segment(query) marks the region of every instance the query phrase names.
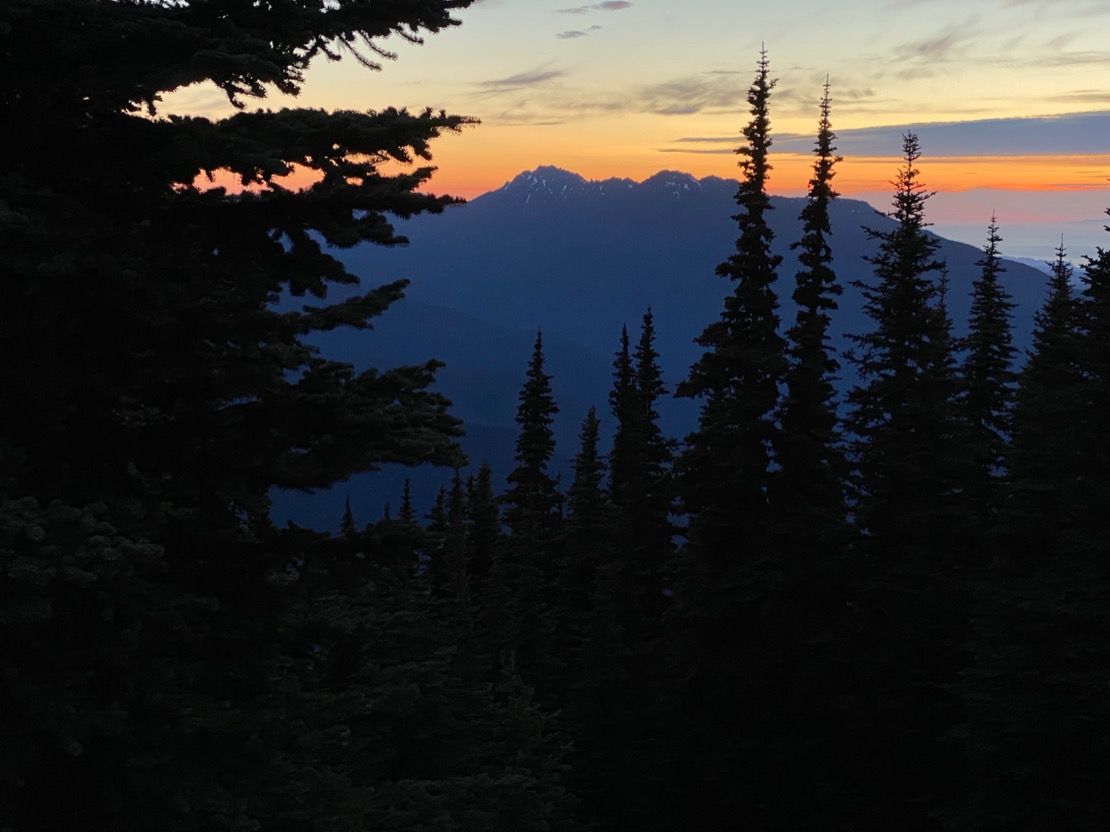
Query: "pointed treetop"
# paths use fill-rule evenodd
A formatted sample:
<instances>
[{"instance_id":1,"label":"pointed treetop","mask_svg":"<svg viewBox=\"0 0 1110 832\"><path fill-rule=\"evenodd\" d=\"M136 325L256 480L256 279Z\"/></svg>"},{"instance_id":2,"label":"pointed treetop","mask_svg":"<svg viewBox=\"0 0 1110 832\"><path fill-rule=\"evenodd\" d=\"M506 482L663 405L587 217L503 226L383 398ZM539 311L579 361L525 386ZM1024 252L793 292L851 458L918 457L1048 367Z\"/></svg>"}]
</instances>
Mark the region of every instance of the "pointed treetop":
<instances>
[{"instance_id":1,"label":"pointed treetop","mask_svg":"<svg viewBox=\"0 0 1110 832\"><path fill-rule=\"evenodd\" d=\"M750 198L765 193L768 175L773 166L768 162L768 152L773 142L770 135L769 103L771 91L777 84L777 79L769 79L769 61L765 47L761 49L760 57L757 63L757 72L747 95L752 120L741 130L746 142L735 151L742 159L738 164L744 174L737 200L743 205L747 205L746 197Z\"/></svg>"},{"instance_id":2,"label":"pointed treetop","mask_svg":"<svg viewBox=\"0 0 1110 832\"><path fill-rule=\"evenodd\" d=\"M516 458L520 465L536 471L544 471L554 451L554 439L551 425L558 408L553 399L550 385L551 377L544 372L544 358L542 332L538 330L532 355L529 361L525 382L519 394L516 421L521 428L517 441Z\"/></svg>"},{"instance_id":3,"label":"pointed treetop","mask_svg":"<svg viewBox=\"0 0 1110 832\"><path fill-rule=\"evenodd\" d=\"M895 189L893 204L894 210L889 215L904 226L907 231L918 231L930 225L924 218L924 202L936 193L930 191L917 179L921 171L914 166L922 154L918 137L915 133L907 132L903 137L903 147L904 165L899 170L896 179L891 182Z\"/></svg>"},{"instance_id":4,"label":"pointed treetop","mask_svg":"<svg viewBox=\"0 0 1110 832\"><path fill-rule=\"evenodd\" d=\"M406 524L415 525L415 514L411 497L411 482L410 478L406 477L403 484L401 503L399 511L399 519Z\"/></svg>"},{"instance_id":5,"label":"pointed treetop","mask_svg":"<svg viewBox=\"0 0 1110 832\"><path fill-rule=\"evenodd\" d=\"M839 195L831 188L831 181L835 175L833 168L834 164L843 161L843 157L836 154L837 149L834 144L836 137L831 125L831 108L830 83L826 77L820 106L819 129L813 153L819 158L815 161L814 176L810 181L811 190L809 199L821 198L832 199Z\"/></svg>"},{"instance_id":6,"label":"pointed treetop","mask_svg":"<svg viewBox=\"0 0 1110 832\"><path fill-rule=\"evenodd\" d=\"M340 531L346 537L353 537L357 532L349 498L348 496L345 500L344 510L341 521Z\"/></svg>"},{"instance_id":7,"label":"pointed treetop","mask_svg":"<svg viewBox=\"0 0 1110 832\"><path fill-rule=\"evenodd\" d=\"M983 250L983 256L976 264L984 269L984 275L989 270L992 275L1005 270L1002 265L998 250L998 244L1003 240L1000 236L995 213L993 211L988 228L987 242Z\"/></svg>"}]
</instances>

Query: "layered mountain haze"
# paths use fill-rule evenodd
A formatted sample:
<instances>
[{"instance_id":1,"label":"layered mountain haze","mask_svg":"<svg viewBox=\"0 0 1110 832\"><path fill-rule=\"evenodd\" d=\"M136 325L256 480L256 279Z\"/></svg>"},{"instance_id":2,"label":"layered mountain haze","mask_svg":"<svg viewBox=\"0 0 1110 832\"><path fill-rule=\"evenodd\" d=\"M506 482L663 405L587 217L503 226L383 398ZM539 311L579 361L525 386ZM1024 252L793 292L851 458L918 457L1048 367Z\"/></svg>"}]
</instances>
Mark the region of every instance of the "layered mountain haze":
<instances>
[{"instance_id":1,"label":"layered mountain haze","mask_svg":"<svg viewBox=\"0 0 1110 832\"><path fill-rule=\"evenodd\" d=\"M647 306L654 312L660 362L671 389L701 352L694 340L718 315L731 284L715 275L715 267L735 250L736 181L664 170L640 183L627 179L592 181L552 166L522 173L500 188L437 216L422 216L396 224L411 244L393 249L364 245L339 254L366 287L405 277L411 281L405 300L391 308L370 331L337 330L316 339L326 353L361 368L421 362L432 357L445 363L436 386L452 400L468 432L462 443L473 465L488 457L497 475L507 474L512 459L517 397L537 329L543 332L546 364L560 412L555 425L559 458L569 459L577 449L577 432L590 405L596 406L605 426L612 360L623 324L635 337ZM866 202L841 197L831 205L832 247L843 291L831 330L836 347L846 348L845 334L869 330L860 293L850 282L873 280L867 257L876 249L865 229L888 230L893 222ZM360 522L370 521L388 498L395 502L406 471L390 470L374 477L356 480L312 498L279 493L275 498L275 518L329 528L335 525L348 494ZM799 216L805 198L773 197L771 217L775 251L783 256L778 283L782 329L792 324L795 258L790 245L801 236ZM964 333L980 249L942 238L937 255L947 263L950 281L948 302L957 335ZM1020 348L1028 344L1035 312L1045 296L1047 275L1028 264L1007 261L1004 283L1015 300L1014 337ZM673 399L664 403L661 425L673 436L682 437L695 423L697 403ZM426 504L445 475L443 471L413 471L417 502ZM851 368L844 366L842 385L849 384Z\"/></svg>"}]
</instances>

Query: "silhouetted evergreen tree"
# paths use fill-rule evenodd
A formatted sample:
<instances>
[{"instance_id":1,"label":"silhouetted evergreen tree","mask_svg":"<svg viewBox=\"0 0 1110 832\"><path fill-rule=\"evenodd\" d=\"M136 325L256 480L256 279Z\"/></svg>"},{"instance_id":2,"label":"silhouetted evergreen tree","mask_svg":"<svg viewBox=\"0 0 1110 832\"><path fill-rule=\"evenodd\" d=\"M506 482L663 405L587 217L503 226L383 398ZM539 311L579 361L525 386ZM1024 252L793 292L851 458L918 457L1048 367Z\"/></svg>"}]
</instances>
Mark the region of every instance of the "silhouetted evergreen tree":
<instances>
[{"instance_id":1,"label":"silhouetted evergreen tree","mask_svg":"<svg viewBox=\"0 0 1110 832\"><path fill-rule=\"evenodd\" d=\"M1083 397L1078 302L1072 287L1072 269L1062 242L1053 264L1048 297L1036 316L1031 347L1019 378L1012 421L1013 436L1008 483L1009 502L1008 524L1012 531L1008 547L1011 554L1025 553L1031 560L1049 557L1077 545L1074 513L1081 500L1082 485L1077 476L1085 450L1079 436L1078 418Z\"/></svg>"},{"instance_id":2,"label":"silhouetted evergreen tree","mask_svg":"<svg viewBox=\"0 0 1110 832\"><path fill-rule=\"evenodd\" d=\"M672 780L656 785L671 801L663 814L674 827L693 815L707 828L728 828L740 818L755 826L764 826L777 808L774 790L788 776L774 755L776 701L783 696L776 631L779 627L781 572L769 539L767 497L778 390L785 369L784 342L778 333L777 302L773 286L780 258L770 252L772 233L767 223L770 134L769 100L773 84L764 50L748 94L751 116L740 148L742 177L737 195L739 236L734 253L716 271L734 283L719 320L709 325L696 341L707 349L678 388L678 394L702 399L698 425L679 460L681 500L688 519L687 544L679 562L672 624L674 668L668 718L671 753L679 757Z\"/></svg>"},{"instance_id":3,"label":"silhouetted evergreen tree","mask_svg":"<svg viewBox=\"0 0 1110 832\"><path fill-rule=\"evenodd\" d=\"M998 228L993 215L982 257L977 263L981 271L974 283L968 334L961 344L964 356L960 370L960 416L967 422L970 457L964 495L977 519L978 539L992 534L1003 498L1001 480L1006 469L1011 430L1010 422L1016 378L1013 365L1015 349L1012 344L1011 318L1014 305L999 276L1005 271L998 250Z\"/></svg>"},{"instance_id":4,"label":"silhouetted evergreen tree","mask_svg":"<svg viewBox=\"0 0 1110 832\"><path fill-rule=\"evenodd\" d=\"M975 664L963 674L962 690L969 711L964 740L969 751L971 789L953 828L1033 830L1046 828L1097 829L1110 819L1104 795L1110 787L1107 770L1100 762L1110 750L1110 710L1105 697L1091 694L1103 687L1107 657L1105 538L1088 513L1099 500L1097 449L1089 435L1093 391L1090 385L1090 302L1100 291L1089 284L1081 299L1076 297L1071 282L1072 270L1061 242L1054 264L1048 298L1037 315L1032 347L1021 375L1014 410L1007 513L1009 534L990 571L980 578L977 595L981 599ZM1096 258L1086 279L1102 280Z\"/></svg>"},{"instance_id":5,"label":"silhouetted evergreen tree","mask_svg":"<svg viewBox=\"0 0 1110 832\"><path fill-rule=\"evenodd\" d=\"M324 300L328 289L358 282L330 252L335 247L400 243L387 217L438 211L455 200L420 192L432 169L423 165L386 172L379 163L427 161L430 140L468 120L430 111L245 110L221 120L160 114L161 96L188 85L213 82L238 106L272 88L295 94L311 61L345 52L372 64L389 33L411 41L449 27L470 0L253 4L16 0L0 5L0 380L1 610L5 625L0 692L0 828L120 830L427 828L521 829L556 823L560 803L549 784L550 756L525 749L539 735L518 730L534 716L521 696L513 713L461 685L445 629L424 616L414 572L383 565L380 534L366 534L364 550L304 530L271 528L270 490L326 487L383 463L457 463L459 426L441 396L429 391L436 363L361 372L322 357L311 336L343 326L364 328L403 293L404 281L359 290L342 304ZM225 171L244 191L193 187L212 171ZM296 166L309 180L301 191L279 185Z\"/></svg>"},{"instance_id":6,"label":"silhouetted evergreen tree","mask_svg":"<svg viewBox=\"0 0 1110 832\"><path fill-rule=\"evenodd\" d=\"M567 782L582 801L583 814L596 829L612 828L614 814L628 821L630 806L620 798L621 789L630 780L629 768L621 763L629 752L625 729L629 715L622 705L627 683L623 673L626 648L622 638L620 570L627 553L621 527L616 523L617 513L604 488L605 464L598 451L599 424L594 407L590 409L580 431L580 449L574 460L574 478L567 495L568 510L558 614L565 677L560 684L565 725L574 744L573 763ZM624 359L628 358L626 333L622 339Z\"/></svg>"},{"instance_id":7,"label":"silhouetted evergreen tree","mask_svg":"<svg viewBox=\"0 0 1110 832\"><path fill-rule=\"evenodd\" d=\"M784 343L778 332L777 301L773 286L781 258L769 250L773 235L764 214L772 208L766 189L771 144L769 102L775 82L770 79L767 55L762 51L755 79L747 95L752 119L742 131L746 142L738 150L742 177L736 197L741 212L735 216L740 232L735 251L716 271L733 283L733 291L726 297L720 319L706 327L696 341L707 350L691 368L689 377L678 386L677 395L703 399L697 430L689 436L683 458L683 504L688 515L691 546L704 553L698 560L708 566L742 536L759 549L759 542L764 536L766 493L778 389L785 368Z\"/></svg>"},{"instance_id":8,"label":"silhouetted evergreen tree","mask_svg":"<svg viewBox=\"0 0 1110 832\"><path fill-rule=\"evenodd\" d=\"M402 496L398 516L399 521L406 524L416 524L415 510L413 506L411 492L411 482L410 478L406 477L403 484Z\"/></svg>"},{"instance_id":9,"label":"silhouetted evergreen tree","mask_svg":"<svg viewBox=\"0 0 1110 832\"><path fill-rule=\"evenodd\" d=\"M894 182L893 230L869 233L879 244L872 262L876 283L859 283L874 330L852 336L860 384L850 392L848 424L855 436L854 459L858 472L855 515L863 535L855 547L856 575L852 603L856 648L844 669L853 686L841 711L841 722L856 739L839 760L845 800L839 815L846 828L897 827L901 829L936 829L935 808L961 790L964 762L952 731L961 720L954 684L965 664L970 614L966 581L960 570L967 555L961 541L968 528L958 493L962 449L961 434L954 412L955 381L951 328L939 281L930 275L943 269L935 258L937 239L927 234L924 207L930 194L918 180L919 143L914 134L904 136L905 163Z\"/></svg>"},{"instance_id":10,"label":"silhouetted evergreen tree","mask_svg":"<svg viewBox=\"0 0 1110 832\"><path fill-rule=\"evenodd\" d=\"M516 421L519 427L515 455L517 466L508 476L508 489L501 497L506 535L491 568L490 591L486 596L489 632L498 641L503 663L507 662L531 684L536 684L536 676L550 672L552 624L549 612L552 601L548 594L560 530L562 497L548 469L555 445L551 424L558 409L551 394L550 376L545 373L542 335L538 332L524 384L519 394Z\"/></svg>"},{"instance_id":11,"label":"silhouetted evergreen tree","mask_svg":"<svg viewBox=\"0 0 1110 832\"><path fill-rule=\"evenodd\" d=\"M865 297L865 311L875 324L872 332L850 335L860 384L849 393L849 427L855 436L854 451L859 474L855 511L857 523L867 534L867 547L878 553L919 549L927 556L941 556L939 541L955 532L950 521L954 514L956 465L953 449L957 430L951 406L955 390L949 326L944 306L938 303L938 283L929 275L942 269L935 257L938 240L925 232L924 205L931 195L918 180L919 143L914 133L904 138L905 165L900 170L895 185L893 218L897 224L891 232L868 232L879 243L876 255L871 260L877 283L856 282Z\"/></svg>"},{"instance_id":12,"label":"silhouetted evergreen tree","mask_svg":"<svg viewBox=\"0 0 1110 832\"><path fill-rule=\"evenodd\" d=\"M1076 476L1082 484L1081 492L1076 494L1076 518L1079 533L1084 537L1081 543L1087 554L1105 556L1110 550L1110 439L1105 428L1107 415L1110 411L1110 251L1099 247L1095 256L1086 259L1082 271L1083 287L1080 308L1081 341L1080 356L1083 373L1082 397L1077 415L1078 438L1083 450Z\"/></svg>"},{"instance_id":13,"label":"silhouetted evergreen tree","mask_svg":"<svg viewBox=\"0 0 1110 832\"><path fill-rule=\"evenodd\" d=\"M351 539L357 534L357 530L350 504L349 496L345 501L344 509L340 524L340 533L346 538Z\"/></svg>"},{"instance_id":14,"label":"silhouetted evergreen tree","mask_svg":"<svg viewBox=\"0 0 1110 832\"><path fill-rule=\"evenodd\" d=\"M650 307L642 318L640 336L634 354L638 417L638 436L640 466L636 490L628 494L627 505L631 519L630 531L635 535L634 559L641 574L633 587L642 594L643 631L638 635L649 664L654 665L658 659L653 642L659 637L659 626L664 607L665 572L672 559L676 529L671 517L676 511L677 491L673 473L675 442L663 434L659 424L658 401L669 392L663 379L655 344L654 317Z\"/></svg>"},{"instance_id":15,"label":"silhouetted evergreen tree","mask_svg":"<svg viewBox=\"0 0 1110 832\"><path fill-rule=\"evenodd\" d=\"M664 597L663 570L672 550L674 489L671 473L672 444L658 427L657 401L666 391L654 346L654 317L650 310L643 317L641 334L633 352L626 328L622 327L609 400L616 424L610 461L609 493L592 487L590 453L576 460L576 483L572 488L566 540L569 551L590 551L596 564L586 597L577 683L571 686L567 711L578 751L573 783L583 802L584 812L599 829L618 829L648 824L654 800L650 793L660 761L648 750L655 734L655 700L661 667L660 628ZM583 430L583 451L588 447L589 431ZM575 505L579 503L593 507L588 513Z\"/></svg>"},{"instance_id":16,"label":"silhouetted evergreen tree","mask_svg":"<svg viewBox=\"0 0 1110 832\"><path fill-rule=\"evenodd\" d=\"M492 486L492 472L488 461L483 460L476 477L468 477L466 491L467 521L467 556L475 594L480 597L489 576L501 532L499 510Z\"/></svg>"},{"instance_id":17,"label":"silhouetted evergreen tree","mask_svg":"<svg viewBox=\"0 0 1110 832\"><path fill-rule=\"evenodd\" d=\"M630 650L640 655L644 665L654 664L664 599L664 571L673 550L674 525L670 516L675 509L675 488L673 478L673 441L664 436L658 422L657 402L666 392L655 346L654 317L650 309L643 316L640 337L632 354L626 328L622 328L620 349L614 364L614 384L609 398L616 424L613 443L610 490L620 526L621 547L614 554L620 561L622 596L616 600Z\"/></svg>"},{"instance_id":18,"label":"silhouetted evergreen tree","mask_svg":"<svg viewBox=\"0 0 1110 832\"><path fill-rule=\"evenodd\" d=\"M611 556L609 538L613 528L613 513L608 495L602 490L606 467L598 449L600 427L595 408L590 408L579 434L580 446L573 462L574 477L567 493L567 513L564 544L559 563L559 585L558 614L564 634L560 640L567 648L567 666L575 664L581 644L580 626L588 613L599 561L604 556Z\"/></svg>"},{"instance_id":19,"label":"silhouetted evergreen tree","mask_svg":"<svg viewBox=\"0 0 1110 832\"><path fill-rule=\"evenodd\" d=\"M848 474L841 440L834 383L839 365L829 341L830 314L837 309L836 298L842 291L831 263L829 205L838 195L832 187L836 157L830 117L829 85L826 81L822 97L813 176L806 204L802 210L803 237L791 247L799 250L799 266L793 296L797 309L795 323L786 333L789 359L779 417L782 429L776 445L777 474L772 482L771 496L778 529L778 545L786 547L791 562L787 568L796 568L800 557L810 564L831 559L845 540L844 478Z\"/></svg>"},{"instance_id":20,"label":"silhouetted evergreen tree","mask_svg":"<svg viewBox=\"0 0 1110 832\"><path fill-rule=\"evenodd\" d=\"M472 599L471 579L468 559L465 492L460 469L456 468L452 478L451 486L447 499L443 558L448 578L448 588L451 596L469 603Z\"/></svg>"},{"instance_id":21,"label":"silhouetted evergreen tree","mask_svg":"<svg viewBox=\"0 0 1110 832\"><path fill-rule=\"evenodd\" d=\"M635 487L639 462L638 453L642 449L638 447L639 405L634 366L627 326L621 326L620 345L613 362L613 386L609 394L610 409L615 421L612 448L609 457L610 480L609 489L616 504L621 505L632 501L628 491Z\"/></svg>"}]
</instances>

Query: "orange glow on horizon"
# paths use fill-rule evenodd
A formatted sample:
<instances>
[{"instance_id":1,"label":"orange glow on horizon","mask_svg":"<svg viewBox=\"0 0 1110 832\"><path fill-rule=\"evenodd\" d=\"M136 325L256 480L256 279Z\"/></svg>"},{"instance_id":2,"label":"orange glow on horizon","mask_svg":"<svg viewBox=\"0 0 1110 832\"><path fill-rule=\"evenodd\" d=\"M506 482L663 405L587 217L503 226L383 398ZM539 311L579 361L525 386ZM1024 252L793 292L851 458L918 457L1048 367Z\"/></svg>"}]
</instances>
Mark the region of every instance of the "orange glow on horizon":
<instances>
[{"instance_id":1,"label":"orange glow on horizon","mask_svg":"<svg viewBox=\"0 0 1110 832\"><path fill-rule=\"evenodd\" d=\"M435 159L437 171L424 190L470 198L495 189L522 172L546 163L561 167L594 181L617 177L641 181L662 170L679 170L700 178L708 176L739 178L734 154L666 154L627 147L627 153L599 153L595 158L553 150L549 153L534 149L528 155L516 150L499 154L487 147L478 154L463 152L449 143L440 146ZM1076 156L1066 155L923 157L917 162L921 180L931 191L950 192L984 189L1019 191L1053 191L1100 190L1107 187L1110 174L1110 154ZM889 191L902 161L900 157L848 157L837 164L834 187L843 195ZM792 196L804 195L813 172L813 154L772 154L768 187L771 193Z\"/></svg>"},{"instance_id":2,"label":"orange glow on horizon","mask_svg":"<svg viewBox=\"0 0 1110 832\"><path fill-rule=\"evenodd\" d=\"M1044 155L1014 156L923 157L918 163L921 182L931 191L946 192L988 189L1015 191L1086 191L1106 189L1110 172L1110 154L1077 156ZM489 157L472 160L455 159L439 163L436 172L421 190L471 199L499 187L517 175L540 164L523 162L515 166L503 159ZM677 169L700 178L713 175L734 179L740 174L735 165L722 164L726 156L692 156L687 164L676 164L655 154L630 157L622 164L610 158L575 165L550 162L594 181L616 177L641 181L662 170ZM837 165L834 186L842 195L891 191L891 183L903 161L898 157L846 157ZM768 189L773 193L789 196L805 195L812 172L812 154L780 154L773 157ZM236 176L228 171L215 171L211 181L202 173L192 184L202 191L221 186L230 192L257 191L260 187L243 188ZM299 167L288 176L274 180L284 188L296 190L309 187L320 178L318 172ZM404 168L393 164L378 166L383 175L398 172Z\"/></svg>"}]
</instances>

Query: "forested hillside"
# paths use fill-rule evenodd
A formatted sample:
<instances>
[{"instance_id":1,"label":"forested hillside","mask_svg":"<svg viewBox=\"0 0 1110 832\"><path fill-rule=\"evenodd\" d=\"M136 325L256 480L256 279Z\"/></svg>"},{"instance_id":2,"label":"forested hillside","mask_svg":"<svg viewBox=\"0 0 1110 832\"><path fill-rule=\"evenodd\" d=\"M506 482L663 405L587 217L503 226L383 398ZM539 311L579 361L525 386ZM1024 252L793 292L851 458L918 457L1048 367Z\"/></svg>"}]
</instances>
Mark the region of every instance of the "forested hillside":
<instances>
[{"instance_id":1,"label":"forested hillside","mask_svg":"<svg viewBox=\"0 0 1110 832\"><path fill-rule=\"evenodd\" d=\"M928 231L928 151L907 131L887 216L861 216L870 245L862 263L834 258L837 155L829 84L817 112L810 194L794 202L770 199L775 83L766 51L759 56L741 125L728 245L707 253L717 304L694 330L688 359L668 377L660 324L676 308L646 292L624 328L603 326L606 287L578 310L583 330L561 334L567 349L605 350L606 388L597 406L567 415L550 373L548 332L529 333L525 354L499 357L514 368L512 456L504 483L457 444L466 427L435 382L440 362L355 366L319 348L337 332L370 330L405 305L406 275L355 272L365 245L400 245L397 221L447 210L456 200L428 193L430 141L470 122L440 111L247 110L270 86L295 94L310 63L348 52L375 66L387 34L410 40L451 27L470 0L258 4L84 0L14 0L0 7L0 621L0 832L51 830L453 830L511 832L567 830L1101 830L1110 826L1110 700L1108 696L1110 489L1110 253L1100 251L1075 271L1062 245L1049 277L1004 261L1006 230L984 216L984 245L969 265ZM347 504L335 535L273 521L272 493L330 488L385 465L438 465L444 483L430 512L419 509L407 484L370 523ZM243 109L225 120L160 115L163 94L208 79ZM578 424L569 476L557 476L555 420L563 413ZM492 289L478 286L490 309L456 307L438 322L498 321ZM678 435L660 417L674 395L689 404L689 428ZM1036 308L1025 353L1018 314L1033 297ZM294 166L315 177L300 191L281 185ZM490 350L520 339L491 325ZM206 178L227 171L243 186L229 191ZM466 295L469 278L457 271L442 278ZM646 187L686 191L668 174Z\"/></svg>"}]
</instances>

